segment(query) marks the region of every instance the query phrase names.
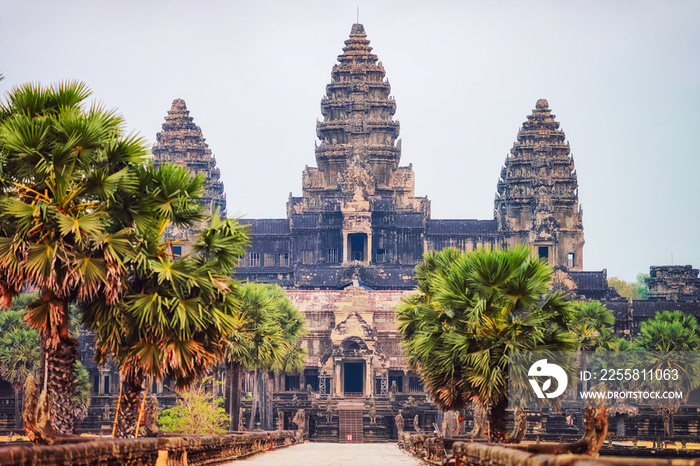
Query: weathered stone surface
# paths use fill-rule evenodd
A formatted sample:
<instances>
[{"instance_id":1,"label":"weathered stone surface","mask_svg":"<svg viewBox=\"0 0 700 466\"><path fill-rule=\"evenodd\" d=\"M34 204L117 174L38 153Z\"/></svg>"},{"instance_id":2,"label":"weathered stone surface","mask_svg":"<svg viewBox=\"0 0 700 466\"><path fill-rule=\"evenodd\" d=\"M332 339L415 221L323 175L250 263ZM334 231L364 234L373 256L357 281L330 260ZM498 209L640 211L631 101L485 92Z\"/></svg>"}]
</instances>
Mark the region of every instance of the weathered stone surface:
<instances>
[{"instance_id":1,"label":"weathered stone surface","mask_svg":"<svg viewBox=\"0 0 700 466\"><path fill-rule=\"evenodd\" d=\"M494 204L498 226L505 247L521 243L532 245L535 253L546 259L554 266L576 271L582 270L584 241L582 218L583 212L578 201L578 186L574 163L565 135L549 108L548 100L539 99L532 113L519 131L515 142L501 172Z\"/></svg>"},{"instance_id":2,"label":"weathered stone surface","mask_svg":"<svg viewBox=\"0 0 700 466\"><path fill-rule=\"evenodd\" d=\"M155 166L167 162L182 166L188 169L192 176L204 174L204 186L205 190L200 201L206 208L208 212L218 211L220 217L226 218L226 197L223 184L220 180L220 171L216 164L216 160L208 146L199 126L195 124L187 109L185 101L181 99L175 99L165 118L165 122L162 126L162 131L156 135L156 142L152 149ZM199 229L198 225L194 228L179 227L171 225L166 231L166 236L178 240L189 240ZM186 243L180 250L181 254L187 252L189 248Z\"/></svg>"},{"instance_id":3,"label":"weathered stone surface","mask_svg":"<svg viewBox=\"0 0 700 466\"><path fill-rule=\"evenodd\" d=\"M690 264L683 266L650 266L650 277L646 280L649 287L649 300L655 300L678 301L700 301L700 278L698 278L699 269L694 269Z\"/></svg>"},{"instance_id":4,"label":"weathered stone surface","mask_svg":"<svg viewBox=\"0 0 700 466\"><path fill-rule=\"evenodd\" d=\"M294 433L289 431L282 432L234 434L203 436L166 436L158 438L134 439L93 439L71 444L33 447L22 446L0 447L0 465L7 466L74 466L103 465L140 466L161 464L174 466L201 465L231 460L269 449L271 444L276 448L292 445L295 441Z\"/></svg>"}]
</instances>

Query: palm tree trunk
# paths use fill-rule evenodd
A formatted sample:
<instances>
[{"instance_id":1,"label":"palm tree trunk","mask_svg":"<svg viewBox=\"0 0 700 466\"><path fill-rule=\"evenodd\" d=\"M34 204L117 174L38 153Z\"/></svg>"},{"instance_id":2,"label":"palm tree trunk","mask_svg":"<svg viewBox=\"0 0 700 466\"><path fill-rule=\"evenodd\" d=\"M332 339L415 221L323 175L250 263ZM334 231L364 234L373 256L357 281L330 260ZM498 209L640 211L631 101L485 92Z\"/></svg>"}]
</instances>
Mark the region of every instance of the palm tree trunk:
<instances>
[{"instance_id":1,"label":"palm tree trunk","mask_svg":"<svg viewBox=\"0 0 700 466\"><path fill-rule=\"evenodd\" d=\"M488 419L490 432L490 442L501 443L506 441L506 425L507 415L506 410L508 406L508 401L507 397L503 397L497 402L492 404L488 415Z\"/></svg>"},{"instance_id":2,"label":"palm tree trunk","mask_svg":"<svg viewBox=\"0 0 700 466\"><path fill-rule=\"evenodd\" d=\"M22 420L21 399L21 395L22 391L21 388L13 387L15 398L15 428L18 432L22 430Z\"/></svg>"},{"instance_id":3,"label":"palm tree trunk","mask_svg":"<svg viewBox=\"0 0 700 466\"><path fill-rule=\"evenodd\" d=\"M74 413L73 398L75 391L75 382L74 367L77 356L76 346L79 344L71 337L61 336L57 345L46 345L47 384L49 399L49 410L53 427L61 433L74 434Z\"/></svg>"},{"instance_id":4,"label":"palm tree trunk","mask_svg":"<svg viewBox=\"0 0 700 466\"><path fill-rule=\"evenodd\" d=\"M226 361L226 380L225 384L226 394L226 403L227 411L231 418L230 429L231 431L235 431L239 430L238 422L240 413L240 378L241 366L238 361Z\"/></svg>"},{"instance_id":5,"label":"palm tree trunk","mask_svg":"<svg viewBox=\"0 0 700 466\"><path fill-rule=\"evenodd\" d=\"M256 417L259 400L259 388L260 384L259 380L259 376L261 372L258 368L255 371L254 380L253 395L253 399L250 418L249 423L249 430L253 430L255 426L255 417Z\"/></svg>"},{"instance_id":6,"label":"palm tree trunk","mask_svg":"<svg viewBox=\"0 0 700 466\"><path fill-rule=\"evenodd\" d=\"M482 405L481 405L473 401L472 405L473 423L473 427L471 432L466 436L469 438L481 438L485 436L487 431L486 424L486 413Z\"/></svg>"},{"instance_id":7,"label":"palm tree trunk","mask_svg":"<svg viewBox=\"0 0 700 466\"><path fill-rule=\"evenodd\" d=\"M274 386L274 380L271 372L267 371L262 372L261 396L262 401L260 408L261 416L264 420L261 424L261 428L264 430L274 430L273 421L272 405Z\"/></svg>"},{"instance_id":8,"label":"palm tree trunk","mask_svg":"<svg viewBox=\"0 0 700 466\"><path fill-rule=\"evenodd\" d=\"M528 424L526 412L524 408L519 407L514 410L514 420L513 429L508 439L508 443L520 443L523 439L526 433Z\"/></svg>"},{"instance_id":9,"label":"palm tree trunk","mask_svg":"<svg viewBox=\"0 0 700 466\"><path fill-rule=\"evenodd\" d=\"M117 423L116 438L129 438L134 436L135 428L138 418L140 403L140 397L143 390L143 378L129 374L124 376L124 385L121 406L121 411Z\"/></svg>"}]
</instances>

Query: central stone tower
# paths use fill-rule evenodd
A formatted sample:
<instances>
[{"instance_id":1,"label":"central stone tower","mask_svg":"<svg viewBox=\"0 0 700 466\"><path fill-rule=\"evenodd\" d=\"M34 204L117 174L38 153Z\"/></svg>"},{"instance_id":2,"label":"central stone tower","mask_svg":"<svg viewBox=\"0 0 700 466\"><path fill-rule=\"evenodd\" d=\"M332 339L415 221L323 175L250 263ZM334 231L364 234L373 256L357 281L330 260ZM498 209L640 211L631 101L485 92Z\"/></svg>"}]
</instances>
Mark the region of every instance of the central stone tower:
<instances>
[{"instance_id":1,"label":"central stone tower","mask_svg":"<svg viewBox=\"0 0 700 466\"><path fill-rule=\"evenodd\" d=\"M400 240L394 228L391 232L385 228L392 222L388 214L418 214L418 226L422 226L429 215L429 200L414 197L414 174L411 167L399 167L402 142L398 139L400 123L393 119L396 105L382 64L373 53L362 24L354 24L336 65L332 69L332 79L321 102L323 121L317 122L317 134L320 141L315 150L318 167L306 167L303 173L303 193L301 198L291 198L288 204L288 214L292 220L291 229L295 228L295 216L316 213L323 214L319 227L326 229L327 244L335 243L342 244L342 248L324 247L328 254L320 260L347 265L368 265L372 263L415 263L415 247L403 248L396 243ZM399 254L404 249L411 257L403 262Z\"/></svg>"}]
</instances>

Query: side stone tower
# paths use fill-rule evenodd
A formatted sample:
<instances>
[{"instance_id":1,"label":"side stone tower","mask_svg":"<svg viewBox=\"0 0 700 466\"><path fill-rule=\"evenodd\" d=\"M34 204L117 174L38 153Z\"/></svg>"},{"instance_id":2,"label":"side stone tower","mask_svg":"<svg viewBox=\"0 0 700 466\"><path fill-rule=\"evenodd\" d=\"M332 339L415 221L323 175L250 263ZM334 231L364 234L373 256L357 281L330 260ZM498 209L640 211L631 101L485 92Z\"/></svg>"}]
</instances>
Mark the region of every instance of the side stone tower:
<instances>
[{"instance_id":1,"label":"side stone tower","mask_svg":"<svg viewBox=\"0 0 700 466\"><path fill-rule=\"evenodd\" d=\"M223 183L220 179L220 171L216 164L216 160L208 146L199 126L195 124L187 109L184 99L175 99L165 118L165 122L162 126L162 131L156 134L156 142L152 149L155 166L167 162L185 167L194 176L200 173L205 173L204 192L200 201L209 214L217 210L221 218L226 218L226 197ZM191 247L190 242L200 229L197 224L193 228L179 227L171 224L165 231L165 237L175 241L172 247L172 253L177 256L188 253Z\"/></svg>"},{"instance_id":2,"label":"side stone tower","mask_svg":"<svg viewBox=\"0 0 700 466\"><path fill-rule=\"evenodd\" d=\"M583 271L583 250L584 240L582 218L583 212L578 199L578 183L573 159L564 134L551 111L547 100L541 99L536 102L536 107L518 132L517 138L503 166L497 188L495 203L495 215L504 246L510 247L517 243L524 243L533 247L535 253L555 267L562 267L570 271Z\"/></svg>"},{"instance_id":3,"label":"side stone tower","mask_svg":"<svg viewBox=\"0 0 700 466\"><path fill-rule=\"evenodd\" d=\"M162 131L156 135L156 142L152 149L156 166L161 163L168 162L185 167L194 175L201 173L205 173L205 191L201 200L202 204L212 212L217 209L220 217L226 218L226 199L223 183L220 179L220 172L216 165L216 159L206 143L200 127L194 123L193 119L189 114L185 101L181 99L175 99L165 118L165 122L162 126Z\"/></svg>"}]
</instances>

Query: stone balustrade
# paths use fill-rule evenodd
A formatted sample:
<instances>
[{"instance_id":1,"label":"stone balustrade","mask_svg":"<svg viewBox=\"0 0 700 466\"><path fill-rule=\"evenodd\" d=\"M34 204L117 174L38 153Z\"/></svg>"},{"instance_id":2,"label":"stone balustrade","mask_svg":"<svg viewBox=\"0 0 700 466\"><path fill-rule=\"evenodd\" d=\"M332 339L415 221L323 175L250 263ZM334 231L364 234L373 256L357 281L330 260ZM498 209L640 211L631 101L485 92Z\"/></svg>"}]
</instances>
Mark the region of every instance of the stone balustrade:
<instances>
[{"instance_id":1,"label":"stone balustrade","mask_svg":"<svg viewBox=\"0 0 700 466\"><path fill-rule=\"evenodd\" d=\"M399 447L421 459L428 464L441 465L446 464L458 466L552 466L556 465L577 466L626 466L633 465L656 466L700 466L700 459L668 459L617 457L608 457L568 454L557 455L536 453L525 451L523 446L509 446L483 443L479 441L468 442L456 441L423 434L413 434L404 431L399 438Z\"/></svg>"},{"instance_id":2,"label":"stone balustrade","mask_svg":"<svg viewBox=\"0 0 700 466\"><path fill-rule=\"evenodd\" d=\"M268 432L201 436L191 435L169 435L156 438L120 439L86 438L80 442L50 446L14 446L0 447L0 466L21 466L64 465L68 466L107 465L118 464L122 466L194 466L228 461L269 449L271 442L275 449L295 444L294 432L289 431Z\"/></svg>"}]
</instances>

